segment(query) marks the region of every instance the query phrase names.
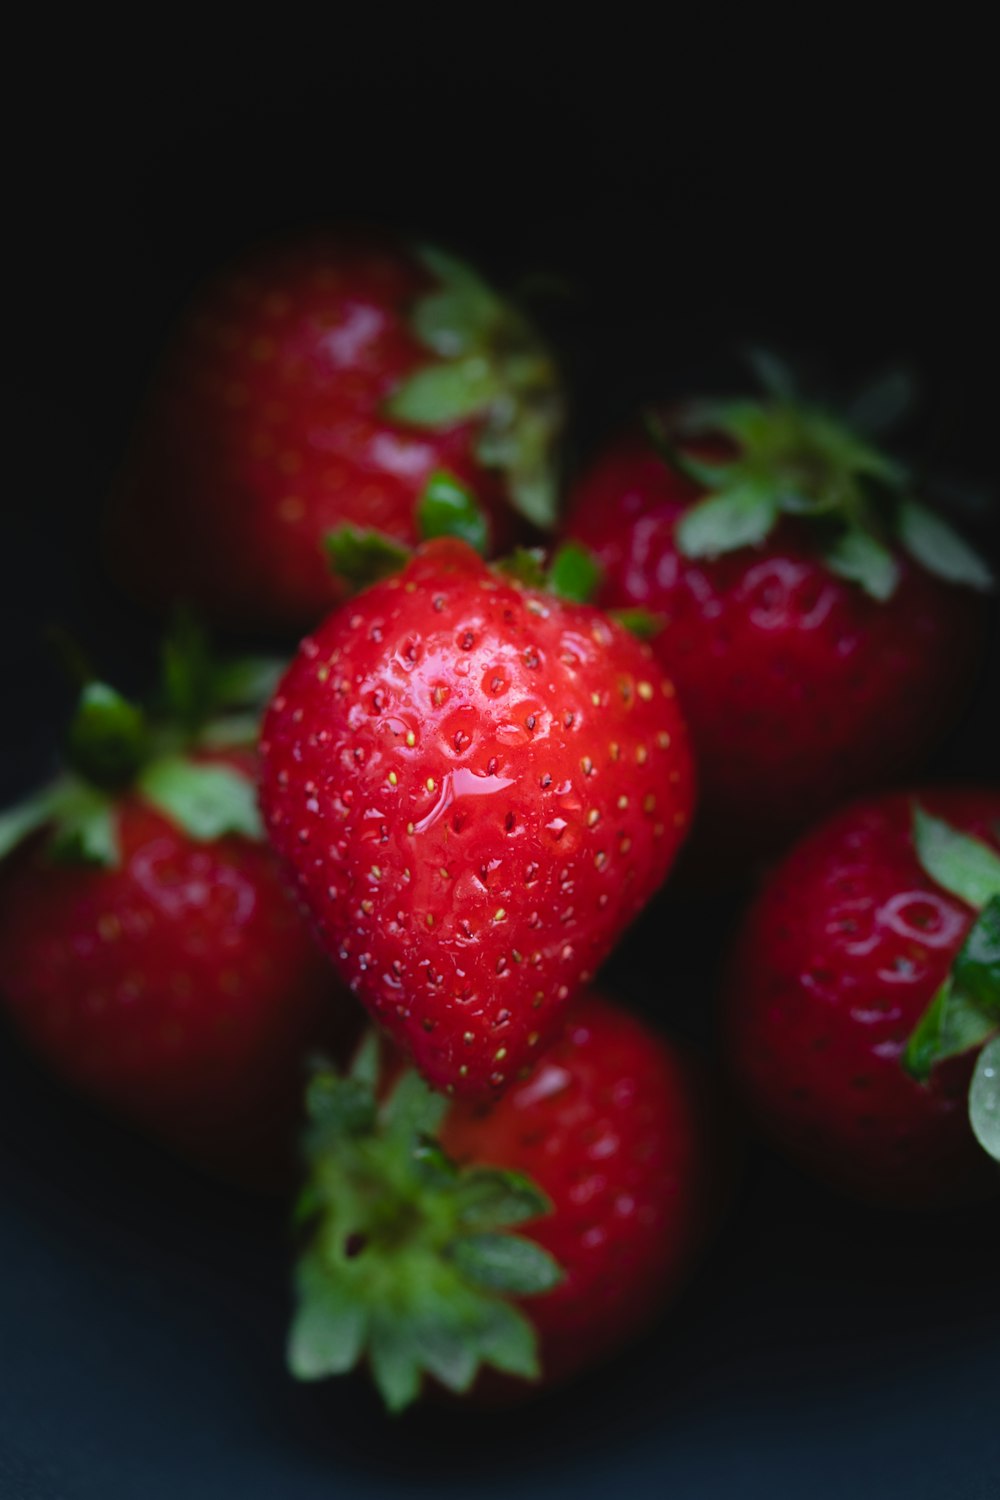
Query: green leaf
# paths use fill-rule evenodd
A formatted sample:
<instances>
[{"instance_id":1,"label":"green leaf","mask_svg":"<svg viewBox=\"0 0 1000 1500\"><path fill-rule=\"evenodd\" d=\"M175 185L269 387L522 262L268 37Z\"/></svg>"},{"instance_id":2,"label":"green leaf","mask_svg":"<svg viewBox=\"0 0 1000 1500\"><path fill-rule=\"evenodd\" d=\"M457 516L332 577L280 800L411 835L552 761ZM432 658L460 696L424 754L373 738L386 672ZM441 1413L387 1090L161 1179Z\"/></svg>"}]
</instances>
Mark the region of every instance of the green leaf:
<instances>
[{"instance_id":1,"label":"green leaf","mask_svg":"<svg viewBox=\"0 0 1000 1500\"><path fill-rule=\"evenodd\" d=\"M309 1080L306 1093L306 1105L309 1118L326 1132L352 1137L372 1131L375 1119L375 1100L371 1086L358 1077L341 1077L331 1071L322 1071Z\"/></svg>"},{"instance_id":2,"label":"green leaf","mask_svg":"<svg viewBox=\"0 0 1000 1500\"><path fill-rule=\"evenodd\" d=\"M970 1089L969 1104L970 1121L975 1135L987 1153L1000 1163L1000 1035L986 1045L978 1057Z\"/></svg>"},{"instance_id":3,"label":"green leaf","mask_svg":"<svg viewBox=\"0 0 1000 1500\"><path fill-rule=\"evenodd\" d=\"M369 1361L375 1383L389 1410L397 1414L419 1396L421 1387L421 1350L408 1324L393 1318L391 1310L375 1310L369 1348Z\"/></svg>"},{"instance_id":4,"label":"green leaf","mask_svg":"<svg viewBox=\"0 0 1000 1500\"><path fill-rule=\"evenodd\" d=\"M161 670L164 704L167 713L191 735L200 726L213 707L214 668L206 632L190 609L179 605L161 647Z\"/></svg>"},{"instance_id":5,"label":"green leaf","mask_svg":"<svg viewBox=\"0 0 1000 1500\"><path fill-rule=\"evenodd\" d=\"M955 986L949 978L940 988L909 1039L902 1057L903 1066L917 1081L926 1082L934 1066L950 1057L963 1054L981 1045L996 1027L996 1019L990 1017L960 989Z\"/></svg>"},{"instance_id":6,"label":"green leaf","mask_svg":"<svg viewBox=\"0 0 1000 1500\"><path fill-rule=\"evenodd\" d=\"M352 1079L368 1088L374 1097L377 1084L381 1059L381 1051L378 1033L369 1029L358 1046L351 1063L349 1075Z\"/></svg>"},{"instance_id":7,"label":"green leaf","mask_svg":"<svg viewBox=\"0 0 1000 1500\"><path fill-rule=\"evenodd\" d=\"M419 299L414 308L410 322L416 335L426 346L441 356L452 358L488 344L508 313L505 303L470 265L429 244L418 249L418 256L441 284L440 288Z\"/></svg>"},{"instance_id":8,"label":"green leaf","mask_svg":"<svg viewBox=\"0 0 1000 1500\"><path fill-rule=\"evenodd\" d=\"M60 786L52 805L52 834L47 852L53 862L63 864L92 864L107 867L115 866L119 860L117 812L113 798L98 788L68 777Z\"/></svg>"},{"instance_id":9,"label":"green leaf","mask_svg":"<svg viewBox=\"0 0 1000 1500\"><path fill-rule=\"evenodd\" d=\"M290 1371L298 1380L312 1380L348 1372L355 1366L361 1356L368 1330L368 1315L365 1307L352 1298L348 1288L337 1283L318 1254L310 1253L303 1257L297 1269L298 1303L289 1334L287 1357Z\"/></svg>"},{"instance_id":10,"label":"green leaf","mask_svg":"<svg viewBox=\"0 0 1000 1500\"><path fill-rule=\"evenodd\" d=\"M50 820L52 808L53 788L48 787L0 814L0 861L26 838Z\"/></svg>"},{"instance_id":11,"label":"green leaf","mask_svg":"<svg viewBox=\"0 0 1000 1500\"><path fill-rule=\"evenodd\" d=\"M355 591L359 591L400 570L410 557L410 549L375 530L363 530L350 525L345 525L326 534L324 544L331 571Z\"/></svg>"},{"instance_id":12,"label":"green leaf","mask_svg":"<svg viewBox=\"0 0 1000 1500\"><path fill-rule=\"evenodd\" d=\"M257 841L264 835L257 803L256 786L246 775L227 765L194 762L180 756L166 756L152 762L143 769L136 783L141 795L179 827L199 841L210 842L226 834L239 834Z\"/></svg>"},{"instance_id":13,"label":"green leaf","mask_svg":"<svg viewBox=\"0 0 1000 1500\"><path fill-rule=\"evenodd\" d=\"M385 1127L395 1138L407 1141L413 1137L433 1135L439 1129L450 1103L444 1096L434 1093L415 1071L407 1070L400 1078L381 1111L381 1118Z\"/></svg>"},{"instance_id":14,"label":"green leaf","mask_svg":"<svg viewBox=\"0 0 1000 1500\"><path fill-rule=\"evenodd\" d=\"M778 515L778 503L775 493L749 485L726 490L698 502L687 510L678 522L675 533L677 544L681 552L689 558L713 557L762 542L772 530Z\"/></svg>"},{"instance_id":15,"label":"green leaf","mask_svg":"<svg viewBox=\"0 0 1000 1500\"><path fill-rule=\"evenodd\" d=\"M548 587L558 597L578 603L587 603L593 598L601 582L601 568L593 554L581 544L571 541L563 544L554 555L549 572Z\"/></svg>"},{"instance_id":16,"label":"green leaf","mask_svg":"<svg viewBox=\"0 0 1000 1500\"><path fill-rule=\"evenodd\" d=\"M449 1248L450 1258L463 1276L476 1285L489 1290L520 1296L541 1294L551 1290L563 1279L563 1274L553 1257L532 1241L508 1234L479 1233L463 1236L453 1241Z\"/></svg>"},{"instance_id":17,"label":"green leaf","mask_svg":"<svg viewBox=\"0 0 1000 1500\"><path fill-rule=\"evenodd\" d=\"M489 542L489 524L485 513L472 493L451 474L442 470L432 474L418 502L417 515L420 534L426 540L438 537L452 537L462 540L483 556L487 553Z\"/></svg>"},{"instance_id":18,"label":"green leaf","mask_svg":"<svg viewBox=\"0 0 1000 1500\"><path fill-rule=\"evenodd\" d=\"M475 353L453 361L426 365L415 371L393 393L385 406L390 416L418 427L443 428L465 421L484 412L503 392L502 376L495 364L483 355Z\"/></svg>"},{"instance_id":19,"label":"green leaf","mask_svg":"<svg viewBox=\"0 0 1000 1500\"><path fill-rule=\"evenodd\" d=\"M477 1343L481 1359L503 1373L530 1381L537 1380L541 1372L538 1355L538 1335L530 1320L519 1309L499 1300L491 1300L488 1313L478 1331Z\"/></svg>"},{"instance_id":20,"label":"green leaf","mask_svg":"<svg viewBox=\"0 0 1000 1500\"><path fill-rule=\"evenodd\" d=\"M985 1014L1000 1024L1000 894L989 899L969 933L952 969L953 984Z\"/></svg>"},{"instance_id":21,"label":"green leaf","mask_svg":"<svg viewBox=\"0 0 1000 1500\"><path fill-rule=\"evenodd\" d=\"M959 831L915 805L913 811L912 836L918 858L924 871L936 884L977 910L981 909L995 896L1000 895L1000 856L984 842Z\"/></svg>"},{"instance_id":22,"label":"green leaf","mask_svg":"<svg viewBox=\"0 0 1000 1500\"><path fill-rule=\"evenodd\" d=\"M67 749L70 762L81 775L98 786L108 788L121 786L130 781L141 763L146 750L147 738L145 719L141 710L104 682L92 682L83 689L69 733Z\"/></svg>"},{"instance_id":23,"label":"green leaf","mask_svg":"<svg viewBox=\"0 0 1000 1500\"><path fill-rule=\"evenodd\" d=\"M198 732L195 742L198 748L208 750L223 750L235 748L251 748L256 745L260 732L261 716L259 711L254 713L230 714L209 720Z\"/></svg>"},{"instance_id":24,"label":"green leaf","mask_svg":"<svg viewBox=\"0 0 1000 1500\"><path fill-rule=\"evenodd\" d=\"M796 398L796 383L794 375L789 365L772 351L760 346L752 346L745 351L745 357L758 383L765 392L775 400L790 402Z\"/></svg>"},{"instance_id":25,"label":"green leaf","mask_svg":"<svg viewBox=\"0 0 1000 1500\"><path fill-rule=\"evenodd\" d=\"M824 548L824 558L829 569L838 576L856 583L872 598L880 602L888 600L896 589L900 575L899 565L890 550L869 533L857 527L849 527Z\"/></svg>"},{"instance_id":26,"label":"green leaf","mask_svg":"<svg viewBox=\"0 0 1000 1500\"><path fill-rule=\"evenodd\" d=\"M661 633L666 623L663 617L641 608L617 609L608 611L611 618L637 638L641 640L651 640Z\"/></svg>"},{"instance_id":27,"label":"green leaf","mask_svg":"<svg viewBox=\"0 0 1000 1500\"><path fill-rule=\"evenodd\" d=\"M991 591L995 582L992 572L982 558L940 517L926 507L911 499L905 498L899 504L897 515L897 533L901 544L911 557L929 572L949 582L965 585L981 591Z\"/></svg>"},{"instance_id":28,"label":"green leaf","mask_svg":"<svg viewBox=\"0 0 1000 1500\"><path fill-rule=\"evenodd\" d=\"M249 655L216 664L213 679L214 710L227 710L245 707L262 708L273 695L288 665L287 659L266 655Z\"/></svg>"},{"instance_id":29,"label":"green leaf","mask_svg":"<svg viewBox=\"0 0 1000 1500\"><path fill-rule=\"evenodd\" d=\"M915 400L915 381L911 371L897 367L886 372L864 386L849 405L845 413L846 420L851 427L867 436L876 436L894 427L908 414Z\"/></svg>"},{"instance_id":30,"label":"green leaf","mask_svg":"<svg viewBox=\"0 0 1000 1500\"><path fill-rule=\"evenodd\" d=\"M553 1211L551 1202L529 1178L517 1172L483 1168L464 1173L456 1185L454 1199L459 1219L463 1225L487 1229L497 1229L541 1217Z\"/></svg>"},{"instance_id":31,"label":"green leaf","mask_svg":"<svg viewBox=\"0 0 1000 1500\"><path fill-rule=\"evenodd\" d=\"M546 587L545 552L540 548L517 547L508 555L491 564L499 572L514 579L527 588L542 590Z\"/></svg>"},{"instance_id":32,"label":"green leaf","mask_svg":"<svg viewBox=\"0 0 1000 1500\"><path fill-rule=\"evenodd\" d=\"M509 479L511 490L511 500L519 514L542 531L551 530L558 517L558 485L554 469L548 466L527 464L520 466L515 462L510 466ZM478 454L482 458L482 447Z\"/></svg>"},{"instance_id":33,"label":"green leaf","mask_svg":"<svg viewBox=\"0 0 1000 1500\"><path fill-rule=\"evenodd\" d=\"M729 403L707 402L690 402L673 414L670 434L659 413L650 407L641 412L642 424L653 447L666 464L677 473L707 491L726 489L732 477L732 465L711 464L699 459L675 442L671 432L690 438L723 430L730 411Z\"/></svg>"},{"instance_id":34,"label":"green leaf","mask_svg":"<svg viewBox=\"0 0 1000 1500\"><path fill-rule=\"evenodd\" d=\"M503 396L491 406L476 445L476 455L483 465L501 470L506 476L512 502L519 513L541 530L552 530L558 517L558 472L555 455L564 412L555 371L547 357L536 353L526 361L501 360L500 367L503 383Z\"/></svg>"}]
</instances>

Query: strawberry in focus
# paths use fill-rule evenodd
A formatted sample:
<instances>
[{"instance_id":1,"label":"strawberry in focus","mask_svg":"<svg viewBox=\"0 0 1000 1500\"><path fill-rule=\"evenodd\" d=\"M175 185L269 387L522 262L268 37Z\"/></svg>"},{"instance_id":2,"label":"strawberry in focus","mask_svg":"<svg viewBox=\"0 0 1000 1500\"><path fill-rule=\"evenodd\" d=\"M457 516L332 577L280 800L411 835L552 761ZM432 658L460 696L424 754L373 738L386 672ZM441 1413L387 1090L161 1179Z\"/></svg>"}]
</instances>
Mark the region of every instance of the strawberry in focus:
<instances>
[{"instance_id":1,"label":"strawberry in focus","mask_svg":"<svg viewBox=\"0 0 1000 1500\"><path fill-rule=\"evenodd\" d=\"M365 1356L387 1405L398 1410L419 1395L424 1371L455 1393L509 1397L526 1380L548 1384L578 1374L642 1332L676 1291L711 1222L718 1182L699 1085L677 1052L635 1017L588 993L531 1074L490 1105L446 1101L408 1072L376 1103L372 1052L347 1080L323 1073L310 1088L309 1174L300 1210L309 1234L299 1270L299 1302L288 1350L293 1373L307 1380L345 1372ZM483 1377L483 1366L518 1380Z\"/></svg>"},{"instance_id":2,"label":"strawberry in focus","mask_svg":"<svg viewBox=\"0 0 1000 1500\"><path fill-rule=\"evenodd\" d=\"M390 238L342 230L256 251L205 288L181 322L152 391L111 509L109 538L118 576L146 601L162 605L181 597L224 626L300 631L316 623L341 596L322 555L324 534L348 523L406 545L417 541L414 505L432 473L442 468L476 489L488 513L492 548L507 546L519 524L514 511L543 526L555 519L554 447L561 422L561 400L551 359L526 321L464 264L432 248L416 248Z\"/></svg>"},{"instance_id":3,"label":"strawberry in focus","mask_svg":"<svg viewBox=\"0 0 1000 1500\"><path fill-rule=\"evenodd\" d=\"M573 992L590 977L666 876L692 816L694 774L675 694L646 646L592 608L531 588L489 569L465 544L448 538L422 546L402 572L368 589L306 639L267 712L261 738L262 806L270 837L341 976L434 1086L481 1097L504 1089L558 1028Z\"/></svg>"},{"instance_id":4,"label":"strawberry in focus","mask_svg":"<svg viewBox=\"0 0 1000 1500\"><path fill-rule=\"evenodd\" d=\"M211 741L240 740L253 733L243 713L216 719L201 734L157 724L103 683L87 685L69 736L67 771L52 785L0 819L0 993L14 1025L49 1066L84 1094L209 1168L248 1183L269 1186L287 1176L307 1044L349 1040L351 1024L328 965L282 885L274 857L263 842L256 802L256 755L244 747L212 748ZM193 685L190 673L174 670L174 688Z\"/></svg>"},{"instance_id":5,"label":"strawberry in focus","mask_svg":"<svg viewBox=\"0 0 1000 1500\"><path fill-rule=\"evenodd\" d=\"M731 1066L754 1112L774 1139L808 1169L857 1194L886 1203L925 1207L973 1198L1000 1186L996 1167L977 1143L966 1103L977 1050L1000 1027L1000 791L934 789L912 796L894 794L857 803L829 818L800 841L771 874L747 917L728 969L726 1019ZM960 874L964 861L975 873L972 881Z\"/></svg>"},{"instance_id":6,"label":"strawberry in focus","mask_svg":"<svg viewBox=\"0 0 1000 1500\"><path fill-rule=\"evenodd\" d=\"M568 533L590 548L603 569L602 607L646 610L662 625L652 644L681 697L699 768L700 812L691 852L700 873L725 874L781 846L790 835L845 796L876 786L916 765L951 723L970 681L982 635L981 591L991 583L986 567L955 534L909 495L904 471L857 432L782 390L766 400L704 403L670 413L614 441L583 475L570 499Z\"/></svg>"}]
</instances>

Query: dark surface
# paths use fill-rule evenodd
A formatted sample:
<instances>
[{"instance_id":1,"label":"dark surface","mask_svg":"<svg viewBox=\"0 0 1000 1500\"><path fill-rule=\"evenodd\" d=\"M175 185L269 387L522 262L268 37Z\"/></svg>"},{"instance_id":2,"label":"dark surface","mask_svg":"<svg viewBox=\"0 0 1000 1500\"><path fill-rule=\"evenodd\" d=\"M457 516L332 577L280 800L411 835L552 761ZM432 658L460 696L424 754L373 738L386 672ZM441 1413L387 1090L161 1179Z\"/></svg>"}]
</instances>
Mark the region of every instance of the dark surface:
<instances>
[{"instance_id":1,"label":"dark surface","mask_svg":"<svg viewBox=\"0 0 1000 1500\"><path fill-rule=\"evenodd\" d=\"M554 47L533 62L488 40L450 53L388 33L377 50L341 36L290 63L281 29L252 45L244 32L220 49L131 37L128 69L99 65L100 42L61 36L61 57L29 75L31 151L25 151L12 310L26 337L16 347L15 478L5 497L3 801L43 778L71 694L41 644L46 623L59 619L128 687L149 673L152 631L100 576L95 518L163 333L198 277L254 236L337 214L394 221L470 250L501 278L534 268L561 273L569 289L540 308L578 392L578 453L645 396L738 382L737 347L754 338L816 357L845 384L902 356L921 377L925 397L905 436L910 452L967 485L995 478L995 390L983 319L993 291L986 221L986 153L971 80L947 111L929 105L921 68L825 57L833 81L724 66L715 50L656 49L640 34L580 62ZM0 1497L4 1500L143 1500L392 1496L404 1493L558 1495L784 1496L988 1500L1000 1475L1000 1221L995 1210L943 1220L896 1219L829 1198L753 1148L731 1214L686 1300L638 1353L567 1392L497 1418L431 1407L389 1423L361 1382L297 1389L282 1372L288 1250L282 1212L216 1188L68 1100L0 1032ZM618 992L704 1044L711 1041L711 975L729 914L673 901L648 916L611 967ZM995 639L976 702L936 761L933 774L995 779L999 755L990 709L1000 673Z\"/></svg>"}]
</instances>

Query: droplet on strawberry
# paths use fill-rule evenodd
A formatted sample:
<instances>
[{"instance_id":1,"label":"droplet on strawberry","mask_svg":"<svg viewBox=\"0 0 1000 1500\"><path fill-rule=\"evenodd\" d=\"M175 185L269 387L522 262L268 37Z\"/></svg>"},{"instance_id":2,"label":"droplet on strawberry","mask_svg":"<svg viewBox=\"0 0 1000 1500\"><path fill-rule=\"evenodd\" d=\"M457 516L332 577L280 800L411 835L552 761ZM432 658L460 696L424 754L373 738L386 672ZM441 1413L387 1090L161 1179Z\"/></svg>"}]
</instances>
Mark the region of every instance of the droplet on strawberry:
<instances>
[{"instance_id":1,"label":"droplet on strawberry","mask_svg":"<svg viewBox=\"0 0 1000 1500\"><path fill-rule=\"evenodd\" d=\"M477 490L489 515L488 540L493 549L507 547L524 517L534 526L550 526L555 518L557 444L563 403L553 361L524 317L464 264L432 247L415 247L387 238L343 230L257 251L206 287L180 323L137 431L111 510L109 538L118 574L145 601L161 605L181 596L224 625L301 630L314 624L341 596L326 566L322 543L327 532L348 524L409 546L419 539L415 508L432 474L444 469Z\"/></svg>"},{"instance_id":2,"label":"droplet on strawberry","mask_svg":"<svg viewBox=\"0 0 1000 1500\"><path fill-rule=\"evenodd\" d=\"M422 546L404 570L356 598L307 638L272 702L262 734L262 804L270 835L332 959L356 994L435 1086L477 1097L503 1091L555 1032L574 991L590 977L669 871L693 812L693 771L675 693L646 646L589 606L564 601L492 571L463 543L446 540Z\"/></svg>"}]
</instances>

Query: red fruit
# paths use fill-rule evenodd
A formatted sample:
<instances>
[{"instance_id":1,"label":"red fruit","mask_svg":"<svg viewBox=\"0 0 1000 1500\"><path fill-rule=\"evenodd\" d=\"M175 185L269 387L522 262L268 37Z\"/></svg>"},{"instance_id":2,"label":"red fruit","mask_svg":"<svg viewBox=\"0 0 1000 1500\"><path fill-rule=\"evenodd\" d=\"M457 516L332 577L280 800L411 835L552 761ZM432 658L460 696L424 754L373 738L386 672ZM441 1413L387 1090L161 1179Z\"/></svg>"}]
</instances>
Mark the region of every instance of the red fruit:
<instances>
[{"instance_id":1,"label":"red fruit","mask_svg":"<svg viewBox=\"0 0 1000 1500\"><path fill-rule=\"evenodd\" d=\"M661 618L653 649L678 688L699 767L701 801L694 850L717 873L781 844L788 835L845 796L893 777L916 764L949 723L968 681L981 632L981 604L971 589L932 575L927 566L983 586L989 577L958 539L913 502L895 495L895 533L865 528L843 518L866 510L872 470L887 488L901 481L893 465L820 414L798 408L742 403L736 410L754 415L756 429L722 414L714 421L731 439L698 437L695 480L667 462L647 436L631 432L610 445L581 479L571 499L569 533L594 551L605 573L597 602L608 608L641 608ZM713 514L703 499L711 488L728 498ZM745 450L733 436L734 426L747 437Z\"/></svg>"},{"instance_id":2,"label":"red fruit","mask_svg":"<svg viewBox=\"0 0 1000 1500\"><path fill-rule=\"evenodd\" d=\"M716 1176L694 1080L675 1050L634 1017L589 994L529 1077L488 1106L446 1101L415 1088L409 1073L377 1110L356 1080L319 1079L312 1092L311 1172L302 1205L314 1227L300 1272L300 1303L290 1345L291 1368L303 1379L343 1372L366 1353L387 1403L398 1408L417 1396L425 1369L456 1393L468 1391L484 1366L548 1383L579 1373L643 1330L676 1290L705 1231ZM457 1172L426 1142L435 1129Z\"/></svg>"},{"instance_id":3,"label":"red fruit","mask_svg":"<svg viewBox=\"0 0 1000 1500\"><path fill-rule=\"evenodd\" d=\"M216 1170L262 1186L275 1184L287 1170L301 1087L304 1044L347 1042L352 1029L329 967L281 884L277 863L263 842L256 796L257 757L242 745L255 737L259 695L274 688L274 664L260 659L215 661L194 622L185 618L165 642L156 720L102 682L85 686L67 738L65 769L54 783L0 816L0 920L0 991L14 1021L45 1061L86 1094Z\"/></svg>"},{"instance_id":4,"label":"red fruit","mask_svg":"<svg viewBox=\"0 0 1000 1500\"><path fill-rule=\"evenodd\" d=\"M342 231L255 252L204 289L179 326L140 425L112 512L111 545L125 584L159 606L181 596L226 625L302 630L314 624L340 597L322 552L324 534L348 522L409 544L418 540L414 506L432 473L444 468L477 490L491 517L494 546L506 546L516 528L508 504L541 523L554 512L552 445L561 414L552 363L529 326L466 267L440 253L387 239Z\"/></svg>"},{"instance_id":5,"label":"red fruit","mask_svg":"<svg viewBox=\"0 0 1000 1500\"><path fill-rule=\"evenodd\" d=\"M549 1252L563 1272L563 1282L525 1307L541 1339L541 1362L546 1380L576 1373L642 1330L678 1284L702 1230L712 1192L693 1081L676 1052L637 1019L590 994L576 1006L561 1038L542 1056L531 1075L486 1109L467 1102L457 1103L446 1118L441 1137L444 1148L460 1165L500 1165L528 1175L552 1202L552 1213L531 1225L531 1238Z\"/></svg>"},{"instance_id":6,"label":"red fruit","mask_svg":"<svg viewBox=\"0 0 1000 1500\"><path fill-rule=\"evenodd\" d=\"M913 843L913 804L995 849L1000 848L1000 791L982 789L895 794L855 804L833 816L805 837L773 872L747 917L729 967L726 1008L731 1062L754 1111L777 1142L810 1169L848 1189L886 1203L922 1206L962 1199L996 1186L996 1169L975 1143L965 1104L972 1064L969 1055L944 1060L921 1085L902 1066L904 1049L953 966L975 919L975 910L928 875Z\"/></svg>"},{"instance_id":7,"label":"red fruit","mask_svg":"<svg viewBox=\"0 0 1000 1500\"><path fill-rule=\"evenodd\" d=\"M574 989L587 980L667 874L692 814L693 779L685 732L671 686L646 647L590 607L560 600L493 573L462 543L443 540L423 547L402 573L371 588L306 639L268 711L262 735L262 805L271 838L336 965L357 995L435 1086L479 1097L504 1088L555 1031Z\"/></svg>"},{"instance_id":8,"label":"red fruit","mask_svg":"<svg viewBox=\"0 0 1000 1500\"><path fill-rule=\"evenodd\" d=\"M35 839L3 865L0 907L0 964L4 1002L17 1027L53 1069L106 1108L216 1169L259 1181L285 1152L300 1090L305 1044L321 1032L334 985L327 965L280 883L271 851L237 834L199 842L135 796L127 795L116 806L120 861L113 867L53 864Z\"/></svg>"}]
</instances>

